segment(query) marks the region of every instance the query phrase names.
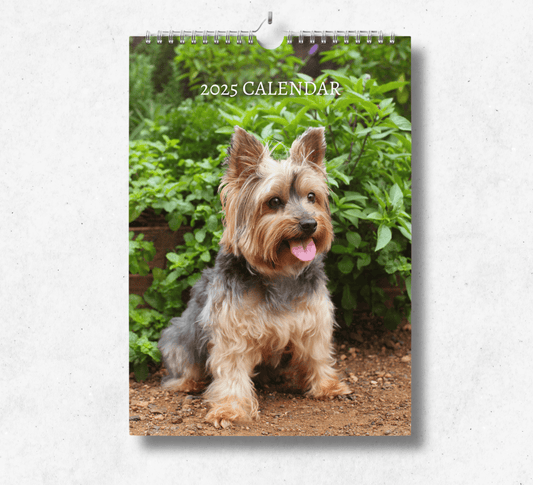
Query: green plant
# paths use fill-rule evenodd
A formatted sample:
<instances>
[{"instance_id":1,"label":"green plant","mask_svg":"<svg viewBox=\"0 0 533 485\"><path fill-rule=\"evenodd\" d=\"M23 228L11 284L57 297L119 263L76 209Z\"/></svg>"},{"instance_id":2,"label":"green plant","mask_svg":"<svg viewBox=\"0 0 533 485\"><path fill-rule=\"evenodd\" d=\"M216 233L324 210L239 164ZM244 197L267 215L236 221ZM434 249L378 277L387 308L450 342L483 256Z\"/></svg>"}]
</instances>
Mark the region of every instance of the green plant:
<instances>
[{"instance_id":1,"label":"green plant","mask_svg":"<svg viewBox=\"0 0 533 485\"><path fill-rule=\"evenodd\" d=\"M200 160L204 158L218 156L218 146L227 142L227 137L217 132L217 129L224 125L224 121L219 112L220 100L206 100L205 97L198 96L194 98L189 98L185 100L178 106L159 116L155 116L146 122L145 129L140 133L140 138L153 141L163 141L163 135L171 139L179 140L180 150L180 157L184 159Z\"/></svg>"},{"instance_id":2,"label":"green plant","mask_svg":"<svg viewBox=\"0 0 533 485\"><path fill-rule=\"evenodd\" d=\"M140 54L130 54L129 73L129 101L130 111L136 108L138 104L143 103L154 98L155 91L151 80L154 68L149 56Z\"/></svg>"},{"instance_id":3,"label":"green plant","mask_svg":"<svg viewBox=\"0 0 533 485\"><path fill-rule=\"evenodd\" d=\"M167 320L158 312L152 309L136 308L146 303L141 296L130 294L129 299L129 359L137 380L145 380L148 374L148 363L151 361L160 362L160 355L156 343L160 335L160 331L165 325ZM156 252L153 242L144 241L144 235L140 234L134 239L134 232L129 232L129 270L131 274L147 275L150 270L148 262L152 260Z\"/></svg>"},{"instance_id":4,"label":"green plant","mask_svg":"<svg viewBox=\"0 0 533 485\"><path fill-rule=\"evenodd\" d=\"M150 270L148 263L153 260L156 252L153 242L148 241L144 241L144 234L139 234L135 240L134 237L134 232L129 232L129 272L132 274L147 275Z\"/></svg>"},{"instance_id":5,"label":"green plant","mask_svg":"<svg viewBox=\"0 0 533 485\"><path fill-rule=\"evenodd\" d=\"M149 361L159 362L157 343L161 331L172 317L180 314L185 306L184 292L194 285L207 265L212 265L218 249L218 243L222 234L221 207L217 192L222 171L220 166L225 156L225 147L221 146L217 158L207 158L199 162L178 157L179 143L165 136L164 142L130 141L130 222L134 222L148 206L158 213L164 213L170 228L175 231L183 225L190 225L192 232L185 234L185 244L177 247L175 252L167 253L167 269L152 268L153 283L142 298L135 295L130 295L130 362L137 379L143 380L147 374ZM147 274L149 261L153 258L153 244L143 240L142 234L135 239L130 232L130 273ZM150 309L137 307L145 304L150 305Z\"/></svg>"},{"instance_id":6,"label":"green plant","mask_svg":"<svg viewBox=\"0 0 533 485\"><path fill-rule=\"evenodd\" d=\"M166 255L168 262L166 270L156 268L153 270L154 282L144 295L146 300L151 306L167 315L171 316L180 314L185 309L185 302L182 293L192 287L200 277L203 270L208 266L212 266L219 248L218 244L222 234L222 221L221 206L217 191L222 173L220 166L225 155L223 150L217 159L206 159L199 163L195 163L190 160L183 161L184 174L179 179L180 186L188 188L183 207L167 215L171 223L175 214L185 224L189 224L192 231L184 236L185 244L177 247L175 252L171 252Z\"/></svg>"},{"instance_id":7,"label":"green plant","mask_svg":"<svg viewBox=\"0 0 533 485\"><path fill-rule=\"evenodd\" d=\"M145 380L148 375L148 366L149 362L160 362L161 358L157 345L162 329L166 327L168 320L160 313L153 309L141 308L136 308L145 303L142 297L137 295L131 294L129 297L129 317L130 321L129 330L129 360L137 380Z\"/></svg>"},{"instance_id":8,"label":"green plant","mask_svg":"<svg viewBox=\"0 0 533 485\"><path fill-rule=\"evenodd\" d=\"M270 50L245 43L239 45L234 42L229 44L225 44L223 48L209 44L196 44L186 43L177 47L175 60L181 79L186 79L189 87L192 91L199 91L202 84L237 84L241 85L246 81L253 79L265 79L272 80L289 78L302 61L293 54L292 46L285 42L276 49Z\"/></svg>"},{"instance_id":9,"label":"green plant","mask_svg":"<svg viewBox=\"0 0 533 485\"><path fill-rule=\"evenodd\" d=\"M321 53L321 64L331 60L336 64L338 73L359 78L370 73L375 80L381 85L396 81L409 83L411 79L411 43L409 37L396 37L394 45L387 42L380 44L368 44L363 41L355 50L351 44L344 44L343 38L339 38L339 44L334 48ZM410 91L405 84L399 86L397 90L393 93L395 100L398 104L397 108L403 116L410 118Z\"/></svg>"}]
</instances>

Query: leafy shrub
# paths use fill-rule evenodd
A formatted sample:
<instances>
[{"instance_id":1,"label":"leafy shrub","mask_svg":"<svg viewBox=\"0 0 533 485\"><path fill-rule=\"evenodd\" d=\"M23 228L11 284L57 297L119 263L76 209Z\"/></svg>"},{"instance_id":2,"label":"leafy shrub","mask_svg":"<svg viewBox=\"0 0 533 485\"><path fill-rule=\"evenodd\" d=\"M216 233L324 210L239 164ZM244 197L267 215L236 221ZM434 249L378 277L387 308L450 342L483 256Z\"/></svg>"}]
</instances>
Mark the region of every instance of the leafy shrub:
<instances>
[{"instance_id":1,"label":"leafy shrub","mask_svg":"<svg viewBox=\"0 0 533 485\"><path fill-rule=\"evenodd\" d=\"M144 303L143 298L137 295L131 294L129 297L129 318L130 322L129 339L129 361L138 380L145 380L148 375L148 362L160 362L161 358L157 345L162 329L166 327L168 323L168 319L154 309L136 308Z\"/></svg>"},{"instance_id":2,"label":"leafy shrub","mask_svg":"<svg viewBox=\"0 0 533 485\"><path fill-rule=\"evenodd\" d=\"M173 140L179 140L180 150L180 157L186 159L200 160L204 158L218 156L218 146L227 142L227 137L216 130L225 124L219 112L220 102L216 100L207 102L202 96L184 100L178 107L170 109L164 112L150 114L139 132L138 138L153 141L163 141L166 137Z\"/></svg>"},{"instance_id":3,"label":"leafy shrub","mask_svg":"<svg viewBox=\"0 0 533 485\"><path fill-rule=\"evenodd\" d=\"M175 60L181 78L187 80L189 88L193 91L199 91L201 84L241 84L252 79L266 79L273 80L290 78L302 61L293 54L292 45L285 43L273 50L264 49L254 44L244 43L238 46L236 43L226 44L223 47L209 44L195 44L186 43L176 48L176 56Z\"/></svg>"},{"instance_id":4,"label":"leafy shrub","mask_svg":"<svg viewBox=\"0 0 533 485\"><path fill-rule=\"evenodd\" d=\"M373 77L381 85L395 81L404 82L410 82L411 76L411 52L410 37L397 37L394 44L387 43L379 44L367 44L363 42L354 50L353 45L345 44L341 38L338 45L334 48L321 53L321 64L332 60L337 66L336 71L340 74L350 75L359 78L371 72ZM410 89L405 85L401 85L394 94L396 102L400 105L398 109L402 115L410 118Z\"/></svg>"},{"instance_id":5,"label":"leafy shrub","mask_svg":"<svg viewBox=\"0 0 533 485\"><path fill-rule=\"evenodd\" d=\"M178 181L179 173L178 152L177 154L178 141L166 138L164 143L160 142L138 141L130 142L130 166L129 170L130 182L129 209L129 221L133 222L147 207L152 207L160 213L162 209L174 216L169 218L171 230L177 230L181 224L180 211L189 207L184 207L183 184Z\"/></svg>"},{"instance_id":6,"label":"leafy shrub","mask_svg":"<svg viewBox=\"0 0 533 485\"><path fill-rule=\"evenodd\" d=\"M153 242L147 241L143 241L145 235L141 234L134 240L134 232L129 232L129 272L132 274L138 274L144 276L148 274L150 270L148 263L154 258L156 251Z\"/></svg>"},{"instance_id":7,"label":"leafy shrub","mask_svg":"<svg viewBox=\"0 0 533 485\"><path fill-rule=\"evenodd\" d=\"M130 133L140 124L149 111L149 106L153 99L154 95L154 90L151 82L151 78L154 68L147 56L138 55L136 56L130 55L129 74L129 119Z\"/></svg>"},{"instance_id":8,"label":"leafy shrub","mask_svg":"<svg viewBox=\"0 0 533 485\"><path fill-rule=\"evenodd\" d=\"M165 138L165 143L159 142L138 141L130 142L130 222L134 221L149 206L159 213L164 213L170 228L175 232L183 225L190 226L195 232L185 234L185 244L167 255L168 262L166 270L155 267L151 272L155 281L142 297L130 294L130 362L137 378L142 381L145 377L150 359L158 363L160 357L157 345L161 330L167 325L170 318L181 314L185 307L183 292L193 286L207 265L212 265L218 249L218 244L222 234L221 206L217 191L221 176L221 164L225 156L224 147L220 146L218 158L207 158L199 162L188 159L178 159L177 152L179 148L177 141ZM147 263L153 256L153 245L143 240L142 233L134 241L130 232L130 274L146 274ZM145 304L151 305L152 309L136 308Z\"/></svg>"},{"instance_id":9,"label":"leafy shrub","mask_svg":"<svg viewBox=\"0 0 533 485\"><path fill-rule=\"evenodd\" d=\"M202 271L208 266L212 266L219 248L219 242L222 235L222 221L221 206L217 191L222 173L220 167L225 155L223 151L217 159L206 159L199 163L195 163L191 160L184 161L185 173L180 177L179 182L185 196L182 206L178 207L167 215L171 224L176 217L182 223L191 227L194 232L185 234L185 245L178 246L175 253L167 253L168 262L166 271L155 267L153 271L154 282L144 295L145 300L154 308L162 312L170 317L178 315L184 310L185 304L182 292L192 287L200 277Z\"/></svg>"}]
</instances>

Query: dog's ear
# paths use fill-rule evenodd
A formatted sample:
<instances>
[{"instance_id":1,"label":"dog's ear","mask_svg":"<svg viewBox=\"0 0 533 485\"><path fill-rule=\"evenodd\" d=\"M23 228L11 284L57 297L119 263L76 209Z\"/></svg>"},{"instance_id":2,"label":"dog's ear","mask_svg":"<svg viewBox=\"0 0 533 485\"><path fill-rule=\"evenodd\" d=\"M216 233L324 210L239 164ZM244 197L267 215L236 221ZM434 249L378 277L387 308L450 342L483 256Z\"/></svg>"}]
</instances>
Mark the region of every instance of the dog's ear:
<instances>
[{"instance_id":1,"label":"dog's ear","mask_svg":"<svg viewBox=\"0 0 533 485\"><path fill-rule=\"evenodd\" d=\"M310 128L301 136L293 142L290 151L290 157L292 161L298 164L309 163L316 166L316 168L323 169L323 162L326 150L326 143L324 133L324 127L318 128Z\"/></svg>"},{"instance_id":2,"label":"dog's ear","mask_svg":"<svg viewBox=\"0 0 533 485\"><path fill-rule=\"evenodd\" d=\"M226 162L228 166L227 175L228 179L238 179L243 173L246 177L254 172L257 167L265 157L269 156L269 152L267 147L263 146L261 142L254 136L248 133L242 128L235 126L235 132L232 137L230 147L228 150L228 155Z\"/></svg>"}]
</instances>

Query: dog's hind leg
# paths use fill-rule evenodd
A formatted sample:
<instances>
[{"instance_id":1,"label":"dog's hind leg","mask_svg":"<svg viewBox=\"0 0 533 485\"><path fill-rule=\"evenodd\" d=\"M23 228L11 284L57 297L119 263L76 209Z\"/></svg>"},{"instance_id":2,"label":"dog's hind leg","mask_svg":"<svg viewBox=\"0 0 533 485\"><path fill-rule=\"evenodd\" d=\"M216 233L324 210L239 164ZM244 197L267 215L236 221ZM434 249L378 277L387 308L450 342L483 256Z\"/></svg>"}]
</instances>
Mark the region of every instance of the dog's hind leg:
<instances>
[{"instance_id":1,"label":"dog's hind leg","mask_svg":"<svg viewBox=\"0 0 533 485\"><path fill-rule=\"evenodd\" d=\"M161 383L162 387L184 392L189 392L196 393L202 391L205 386L205 359L198 353L198 339L196 335L188 335L194 328L184 325L183 319L173 319L173 324L163 331L160 341L158 346L160 350L169 375L163 378Z\"/></svg>"}]
</instances>

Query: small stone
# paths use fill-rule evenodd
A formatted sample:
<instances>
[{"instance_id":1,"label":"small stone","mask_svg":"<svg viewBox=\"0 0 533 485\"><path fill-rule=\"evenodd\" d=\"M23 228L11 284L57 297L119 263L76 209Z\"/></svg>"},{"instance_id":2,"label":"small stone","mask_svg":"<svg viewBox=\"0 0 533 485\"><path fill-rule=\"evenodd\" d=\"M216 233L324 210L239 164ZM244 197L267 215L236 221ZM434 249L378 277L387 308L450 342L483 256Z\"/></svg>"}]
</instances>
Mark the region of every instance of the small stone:
<instances>
[{"instance_id":1,"label":"small stone","mask_svg":"<svg viewBox=\"0 0 533 485\"><path fill-rule=\"evenodd\" d=\"M406 331L411 331L411 324L406 324L405 326L404 324L403 330Z\"/></svg>"},{"instance_id":2,"label":"small stone","mask_svg":"<svg viewBox=\"0 0 533 485\"><path fill-rule=\"evenodd\" d=\"M343 353L340 357L340 360L343 361L347 359L347 356L344 354Z\"/></svg>"},{"instance_id":3,"label":"small stone","mask_svg":"<svg viewBox=\"0 0 533 485\"><path fill-rule=\"evenodd\" d=\"M392 375L389 373L387 373L383 376L386 378L392 378Z\"/></svg>"},{"instance_id":4,"label":"small stone","mask_svg":"<svg viewBox=\"0 0 533 485\"><path fill-rule=\"evenodd\" d=\"M402 362L411 362L411 355L408 354L408 355L403 356L401 359Z\"/></svg>"},{"instance_id":5,"label":"small stone","mask_svg":"<svg viewBox=\"0 0 533 485\"><path fill-rule=\"evenodd\" d=\"M384 343L386 347L390 348L391 349L395 349L396 347L393 341L389 339L386 339Z\"/></svg>"},{"instance_id":6,"label":"small stone","mask_svg":"<svg viewBox=\"0 0 533 485\"><path fill-rule=\"evenodd\" d=\"M199 430L203 429L203 426L201 424L197 424L196 426L198 430L199 428Z\"/></svg>"},{"instance_id":7,"label":"small stone","mask_svg":"<svg viewBox=\"0 0 533 485\"><path fill-rule=\"evenodd\" d=\"M385 430L384 433L385 435L389 435L391 432L391 430Z\"/></svg>"},{"instance_id":8,"label":"small stone","mask_svg":"<svg viewBox=\"0 0 533 485\"><path fill-rule=\"evenodd\" d=\"M377 381L371 380L370 383L374 386L378 384Z\"/></svg>"},{"instance_id":9,"label":"small stone","mask_svg":"<svg viewBox=\"0 0 533 485\"><path fill-rule=\"evenodd\" d=\"M363 337L360 334L353 332L351 333L350 334L350 338L359 342L363 343L364 341Z\"/></svg>"},{"instance_id":10,"label":"small stone","mask_svg":"<svg viewBox=\"0 0 533 485\"><path fill-rule=\"evenodd\" d=\"M183 419L180 417L175 417L177 418L173 418L171 421L172 424L179 424L183 423Z\"/></svg>"},{"instance_id":11,"label":"small stone","mask_svg":"<svg viewBox=\"0 0 533 485\"><path fill-rule=\"evenodd\" d=\"M151 413L152 412L154 414L162 414L166 411L154 404L149 404L148 407Z\"/></svg>"},{"instance_id":12,"label":"small stone","mask_svg":"<svg viewBox=\"0 0 533 485\"><path fill-rule=\"evenodd\" d=\"M141 420L140 416L134 415L136 416L131 416L129 417L129 421L139 421Z\"/></svg>"},{"instance_id":13,"label":"small stone","mask_svg":"<svg viewBox=\"0 0 533 485\"><path fill-rule=\"evenodd\" d=\"M147 402L139 401L134 401L133 400L132 405L135 406L139 407L144 408L148 406L148 404Z\"/></svg>"}]
</instances>

